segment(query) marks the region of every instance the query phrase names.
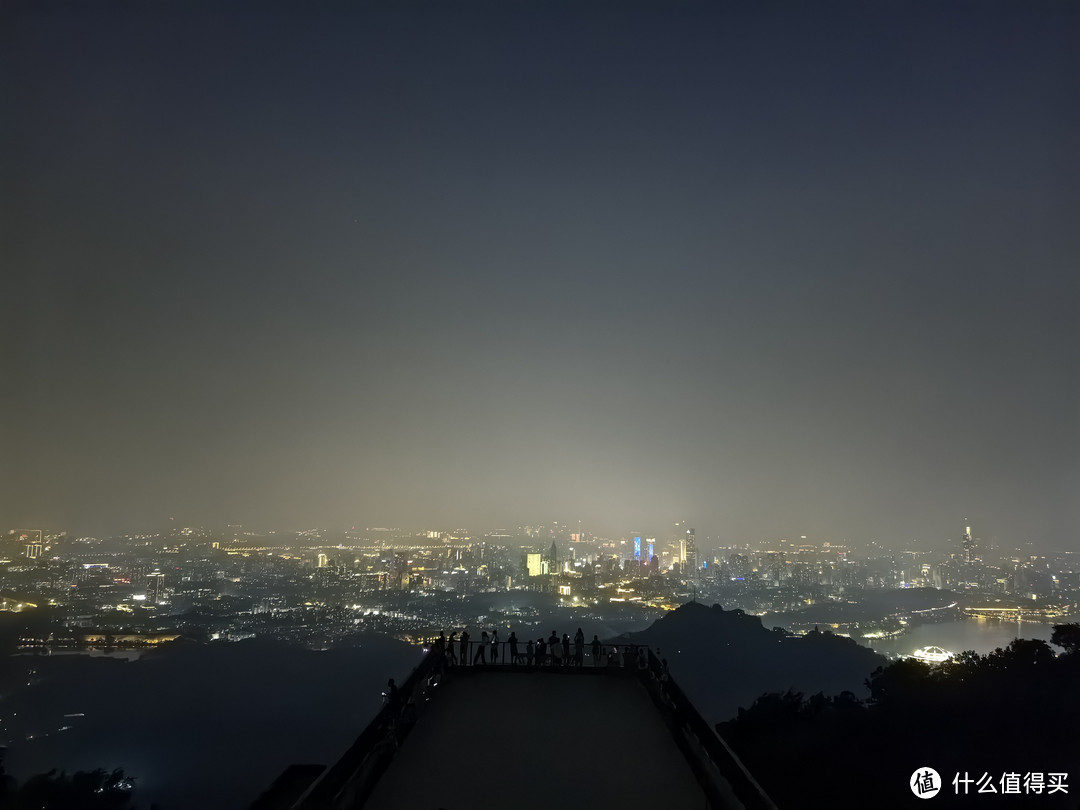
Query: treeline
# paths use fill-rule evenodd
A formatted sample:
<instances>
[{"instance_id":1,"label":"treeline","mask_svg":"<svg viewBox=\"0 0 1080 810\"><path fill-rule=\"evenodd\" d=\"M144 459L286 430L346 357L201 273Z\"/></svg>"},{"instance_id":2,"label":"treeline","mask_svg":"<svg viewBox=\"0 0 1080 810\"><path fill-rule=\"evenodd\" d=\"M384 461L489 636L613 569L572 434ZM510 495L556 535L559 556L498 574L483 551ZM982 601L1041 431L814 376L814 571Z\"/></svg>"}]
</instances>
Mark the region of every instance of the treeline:
<instances>
[{"instance_id":1,"label":"treeline","mask_svg":"<svg viewBox=\"0 0 1080 810\"><path fill-rule=\"evenodd\" d=\"M932 666L909 658L875 670L866 682L872 696L864 702L848 691L830 698L821 693L808 697L796 692L765 694L717 728L780 808L787 810L845 807L925 807L909 787L916 768L931 767L941 775L943 784L933 806L981 806L989 802L1013 807L1080 808L1080 625L1055 625L1051 643L1064 651L1059 655L1044 641L1020 639L985 656L966 651L948 663ZM1050 781L1065 781L1067 789L1050 792ZM1069 774L1063 780L1049 774Z\"/></svg>"},{"instance_id":2,"label":"treeline","mask_svg":"<svg viewBox=\"0 0 1080 810\"><path fill-rule=\"evenodd\" d=\"M30 777L20 787L12 777L5 775L0 765L0 808L7 810L98 810L125 810L130 807L131 790L134 779L125 776L122 768L110 772L100 769L69 774L54 771Z\"/></svg>"}]
</instances>

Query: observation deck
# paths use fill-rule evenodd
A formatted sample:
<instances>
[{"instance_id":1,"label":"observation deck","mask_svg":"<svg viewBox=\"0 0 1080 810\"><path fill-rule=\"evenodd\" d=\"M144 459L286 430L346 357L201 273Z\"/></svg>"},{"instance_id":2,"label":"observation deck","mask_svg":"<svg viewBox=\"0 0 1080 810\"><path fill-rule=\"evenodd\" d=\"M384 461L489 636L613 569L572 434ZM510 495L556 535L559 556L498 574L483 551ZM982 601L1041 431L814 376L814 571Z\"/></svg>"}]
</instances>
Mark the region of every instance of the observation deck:
<instances>
[{"instance_id":1,"label":"observation deck","mask_svg":"<svg viewBox=\"0 0 1080 810\"><path fill-rule=\"evenodd\" d=\"M451 665L442 654L432 650L399 688L401 706L385 706L339 761L329 767L291 766L250 810L436 810L556 807L587 810L599 807L642 808L670 807L721 810L777 810L732 751L697 711L649 648L631 645L606 648L598 659L528 666L524 655L511 662L508 642L501 642L495 664ZM480 642L472 642L465 659L472 660Z\"/></svg>"}]
</instances>

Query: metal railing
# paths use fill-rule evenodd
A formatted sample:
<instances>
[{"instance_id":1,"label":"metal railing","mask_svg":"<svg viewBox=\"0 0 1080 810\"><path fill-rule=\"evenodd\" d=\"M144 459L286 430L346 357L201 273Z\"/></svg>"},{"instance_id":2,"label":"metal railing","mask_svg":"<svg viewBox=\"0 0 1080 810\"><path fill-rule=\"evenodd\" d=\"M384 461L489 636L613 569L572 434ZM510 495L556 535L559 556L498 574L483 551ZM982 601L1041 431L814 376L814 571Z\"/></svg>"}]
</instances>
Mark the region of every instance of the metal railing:
<instances>
[{"instance_id":1,"label":"metal railing","mask_svg":"<svg viewBox=\"0 0 1080 810\"><path fill-rule=\"evenodd\" d=\"M399 704L386 703L353 744L337 762L326 769L290 807L296 810L328 810L332 808L359 807L366 799L400 744L416 721L417 706L424 703L440 672L440 662L437 655L427 654L398 688Z\"/></svg>"},{"instance_id":2,"label":"metal railing","mask_svg":"<svg viewBox=\"0 0 1080 810\"><path fill-rule=\"evenodd\" d=\"M747 810L777 810L776 806L724 740L703 717L667 671L660 659L649 649L647 653L648 667L641 674L643 683L659 707L665 711L668 723L676 742L689 762L711 805L718 807L730 806L732 797Z\"/></svg>"}]
</instances>

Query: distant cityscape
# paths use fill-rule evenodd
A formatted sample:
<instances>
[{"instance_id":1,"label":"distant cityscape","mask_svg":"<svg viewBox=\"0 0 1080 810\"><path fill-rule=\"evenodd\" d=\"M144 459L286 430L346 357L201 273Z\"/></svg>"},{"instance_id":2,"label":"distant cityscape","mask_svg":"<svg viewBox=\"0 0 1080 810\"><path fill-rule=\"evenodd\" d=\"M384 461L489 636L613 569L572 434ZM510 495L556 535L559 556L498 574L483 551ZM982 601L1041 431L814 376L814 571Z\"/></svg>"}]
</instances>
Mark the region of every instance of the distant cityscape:
<instances>
[{"instance_id":1,"label":"distant cityscape","mask_svg":"<svg viewBox=\"0 0 1080 810\"><path fill-rule=\"evenodd\" d=\"M565 523L556 523L485 532L373 528L344 531L251 532L238 525L219 530L191 527L102 539L34 529L10 529L0 540L0 611L47 610L50 619L19 639L22 651L109 650L136 649L180 638L235 641L258 636L322 649L371 630L417 644L447 628L487 625L538 626L586 621L617 631L646 623L692 599L761 616L763 624L803 633L818 626L868 642L901 634L914 624L969 617L1052 622L1073 612L1080 597L1080 559L1076 553L1038 554L984 545L968 526L949 552L891 551L870 543L860 548L802 537L719 547L682 522L661 533L629 532L617 538L600 537Z\"/></svg>"}]
</instances>

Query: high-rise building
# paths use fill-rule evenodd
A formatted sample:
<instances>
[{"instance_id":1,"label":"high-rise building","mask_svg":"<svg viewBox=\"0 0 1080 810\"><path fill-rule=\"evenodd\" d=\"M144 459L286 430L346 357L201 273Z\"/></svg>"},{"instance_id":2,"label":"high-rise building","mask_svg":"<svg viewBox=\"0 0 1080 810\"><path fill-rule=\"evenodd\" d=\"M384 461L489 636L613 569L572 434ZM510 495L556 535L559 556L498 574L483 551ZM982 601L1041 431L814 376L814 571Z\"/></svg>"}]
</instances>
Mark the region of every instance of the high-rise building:
<instances>
[{"instance_id":1,"label":"high-rise building","mask_svg":"<svg viewBox=\"0 0 1080 810\"><path fill-rule=\"evenodd\" d=\"M156 571L148 575L147 590L148 601L153 604L157 604L164 599L164 574Z\"/></svg>"},{"instance_id":2,"label":"high-rise building","mask_svg":"<svg viewBox=\"0 0 1080 810\"><path fill-rule=\"evenodd\" d=\"M633 559L637 562L641 563L642 551L642 539L640 535L635 533L633 537Z\"/></svg>"},{"instance_id":3,"label":"high-rise building","mask_svg":"<svg viewBox=\"0 0 1080 810\"><path fill-rule=\"evenodd\" d=\"M683 562L685 562L684 575L696 575L698 568L698 561L696 545L695 528L688 528L685 533Z\"/></svg>"},{"instance_id":4,"label":"high-rise building","mask_svg":"<svg viewBox=\"0 0 1080 810\"><path fill-rule=\"evenodd\" d=\"M531 577L539 576L543 573L542 558L542 554L538 553L526 553L526 567L527 575Z\"/></svg>"},{"instance_id":5,"label":"high-rise building","mask_svg":"<svg viewBox=\"0 0 1080 810\"><path fill-rule=\"evenodd\" d=\"M969 563L973 562L977 559L976 546L971 530L971 526L966 526L962 542L962 557L965 563Z\"/></svg>"}]
</instances>

